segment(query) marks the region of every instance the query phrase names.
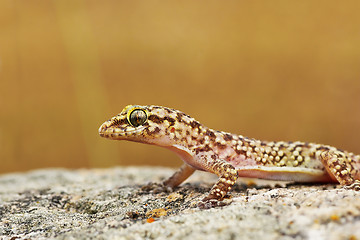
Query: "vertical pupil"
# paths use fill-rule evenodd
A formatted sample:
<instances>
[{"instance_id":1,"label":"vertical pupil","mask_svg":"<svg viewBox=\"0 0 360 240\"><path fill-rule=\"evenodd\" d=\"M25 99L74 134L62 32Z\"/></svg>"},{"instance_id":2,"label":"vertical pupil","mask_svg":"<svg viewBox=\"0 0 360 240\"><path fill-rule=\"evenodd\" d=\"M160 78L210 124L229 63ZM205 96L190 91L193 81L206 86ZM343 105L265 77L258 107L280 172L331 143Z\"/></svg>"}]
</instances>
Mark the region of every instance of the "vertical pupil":
<instances>
[{"instance_id":1,"label":"vertical pupil","mask_svg":"<svg viewBox=\"0 0 360 240\"><path fill-rule=\"evenodd\" d=\"M142 110L134 110L130 115L130 123L135 127L136 127L142 124L146 121L146 115L144 111Z\"/></svg>"}]
</instances>

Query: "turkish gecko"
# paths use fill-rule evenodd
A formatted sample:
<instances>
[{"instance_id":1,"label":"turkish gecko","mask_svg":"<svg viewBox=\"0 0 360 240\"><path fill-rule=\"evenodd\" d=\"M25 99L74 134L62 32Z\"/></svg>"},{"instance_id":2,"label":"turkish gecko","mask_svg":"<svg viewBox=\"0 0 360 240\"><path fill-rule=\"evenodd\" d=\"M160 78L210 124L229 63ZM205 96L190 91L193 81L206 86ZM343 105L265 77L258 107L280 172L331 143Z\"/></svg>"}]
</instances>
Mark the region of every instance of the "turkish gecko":
<instances>
[{"instance_id":1,"label":"turkish gecko","mask_svg":"<svg viewBox=\"0 0 360 240\"><path fill-rule=\"evenodd\" d=\"M196 169L216 174L219 178L208 194L198 205L204 208L217 206L234 184L238 177L245 177L302 182L335 182L353 189L359 189L360 181L360 156L347 151L343 151L331 146L304 142L262 141L238 135L211 129L203 125L193 118L178 110L159 106L152 106L128 105L120 113L102 124L99 129L100 136L111 139L132 141L160 146L175 152L184 162L180 169L175 172L170 178L163 182L161 186L173 188L185 181Z\"/></svg>"}]
</instances>

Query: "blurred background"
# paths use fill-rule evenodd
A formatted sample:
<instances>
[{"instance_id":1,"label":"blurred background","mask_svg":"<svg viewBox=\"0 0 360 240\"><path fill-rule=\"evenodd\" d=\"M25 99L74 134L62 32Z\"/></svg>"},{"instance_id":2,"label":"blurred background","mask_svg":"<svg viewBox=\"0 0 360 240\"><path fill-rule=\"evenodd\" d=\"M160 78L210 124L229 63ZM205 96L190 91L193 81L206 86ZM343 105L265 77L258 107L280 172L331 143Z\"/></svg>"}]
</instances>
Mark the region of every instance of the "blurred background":
<instances>
[{"instance_id":1,"label":"blurred background","mask_svg":"<svg viewBox=\"0 0 360 240\"><path fill-rule=\"evenodd\" d=\"M342 1L187 1L51 0L24 1L14 0L1 0L0 8L0 173L52 167L81 168L108 167L119 165L146 165L181 166L181 160L167 150L136 143L112 141L99 137L97 132L101 123L120 112L128 104L152 104L168 106L185 112L209 127L263 140L299 140L323 143L360 154L360 1Z\"/></svg>"}]
</instances>

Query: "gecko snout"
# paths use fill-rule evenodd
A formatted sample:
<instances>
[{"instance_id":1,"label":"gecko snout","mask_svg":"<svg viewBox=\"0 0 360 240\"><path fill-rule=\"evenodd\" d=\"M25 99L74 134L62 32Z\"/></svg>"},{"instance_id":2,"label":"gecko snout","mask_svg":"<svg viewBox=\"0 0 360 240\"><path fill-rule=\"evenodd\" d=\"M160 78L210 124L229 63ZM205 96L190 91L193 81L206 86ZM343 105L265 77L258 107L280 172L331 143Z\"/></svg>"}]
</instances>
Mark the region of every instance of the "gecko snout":
<instances>
[{"instance_id":1,"label":"gecko snout","mask_svg":"<svg viewBox=\"0 0 360 240\"><path fill-rule=\"evenodd\" d=\"M110 133L114 132L109 130L111 130L110 128L111 124L110 121L107 121L105 122L99 127L98 131L100 136L103 137L107 137Z\"/></svg>"}]
</instances>

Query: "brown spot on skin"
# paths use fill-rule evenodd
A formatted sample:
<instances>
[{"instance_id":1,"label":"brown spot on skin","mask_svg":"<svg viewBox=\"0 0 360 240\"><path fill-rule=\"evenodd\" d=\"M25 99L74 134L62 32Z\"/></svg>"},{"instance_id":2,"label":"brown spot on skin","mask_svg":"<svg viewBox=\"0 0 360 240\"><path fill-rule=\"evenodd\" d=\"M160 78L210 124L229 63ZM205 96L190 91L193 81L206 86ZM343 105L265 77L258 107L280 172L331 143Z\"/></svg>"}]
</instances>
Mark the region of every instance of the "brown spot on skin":
<instances>
[{"instance_id":1,"label":"brown spot on skin","mask_svg":"<svg viewBox=\"0 0 360 240\"><path fill-rule=\"evenodd\" d=\"M158 127L156 127L153 133L157 133L160 132L160 128Z\"/></svg>"},{"instance_id":2,"label":"brown spot on skin","mask_svg":"<svg viewBox=\"0 0 360 240\"><path fill-rule=\"evenodd\" d=\"M165 108L164 108L167 112L169 114L173 112L171 111L175 111L173 109Z\"/></svg>"},{"instance_id":3,"label":"brown spot on skin","mask_svg":"<svg viewBox=\"0 0 360 240\"><path fill-rule=\"evenodd\" d=\"M205 151L206 152L211 151L211 149L209 145L205 145L204 147L200 148L196 148L195 150L196 154L200 154L198 153L201 152Z\"/></svg>"},{"instance_id":4,"label":"brown spot on skin","mask_svg":"<svg viewBox=\"0 0 360 240\"><path fill-rule=\"evenodd\" d=\"M211 158L214 160L218 159L217 158L217 156L213 154L212 156L211 154Z\"/></svg>"},{"instance_id":5,"label":"brown spot on skin","mask_svg":"<svg viewBox=\"0 0 360 240\"><path fill-rule=\"evenodd\" d=\"M205 136L206 135L213 139L216 138L215 134L210 130L209 129L205 132Z\"/></svg>"},{"instance_id":6,"label":"brown spot on skin","mask_svg":"<svg viewBox=\"0 0 360 240\"><path fill-rule=\"evenodd\" d=\"M176 120L170 117L166 116L162 119L169 121L168 122L170 123L170 127L171 126L175 124Z\"/></svg>"},{"instance_id":7,"label":"brown spot on skin","mask_svg":"<svg viewBox=\"0 0 360 240\"><path fill-rule=\"evenodd\" d=\"M242 150L239 150L235 148L236 149L234 149L237 154L242 155L246 155L246 151Z\"/></svg>"},{"instance_id":8,"label":"brown spot on skin","mask_svg":"<svg viewBox=\"0 0 360 240\"><path fill-rule=\"evenodd\" d=\"M323 150L328 151L329 149L330 148L323 146L319 146L321 147L316 148L316 150Z\"/></svg>"},{"instance_id":9,"label":"brown spot on skin","mask_svg":"<svg viewBox=\"0 0 360 240\"><path fill-rule=\"evenodd\" d=\"M205 145L203 148L204 151L210 151L211 149L209 145Z\"/></svg>"},{"instance_id":10,"label":"brown spot on skin","mask_svg":"<svg viewBox=\"0 0 360 240\"><path fill-rule=\"evenodd\" d=\"M218 148L222 149L226 148L226 145L224 145L218 142L215 143Z\"/></svg>"},{"instance_id":11,"label":"brown spot on skin","mask_svg":"<svg viewBox=\"0 0 360 240\"><path fill-rule=\"evenodd\" d=\"M226 141L230 141L234 138L233 137L232 135L227 133L227 134L224 135L224 140Z\"/></svg>"},{"instance_id":12,"label":"brown spot on skin","mask_svg":"<svg viewBox=\"0 0 360 240\"><path fill-rule=\"evenodd\" d=\"M190 121L190 125L193 129L198 128L199 128L200 124L200 123L196 121L192 121L191 123Z\"/></svg>"},{"instance_id":13,"label":"brown spot on skin","mask_svg":"<svg viewBox=\"0 0 360 240\"><path fill-rule=\"evenodd\" d=\"M163 119L162 119L156 115L150 115L148 119L153 122L159 124L163 122Z\"/></svg>"},{"instance_id":14,"label":"brown spot on skin","mask_svg":"<svg viewBox=\"0 0 360 240\"><path fill-rule=\"evenodd\" d=\"M178 122L183 122L183 117L186 115L183 113L177 112L177 114L176 118Z\"/></svg>"}]
</instances>

